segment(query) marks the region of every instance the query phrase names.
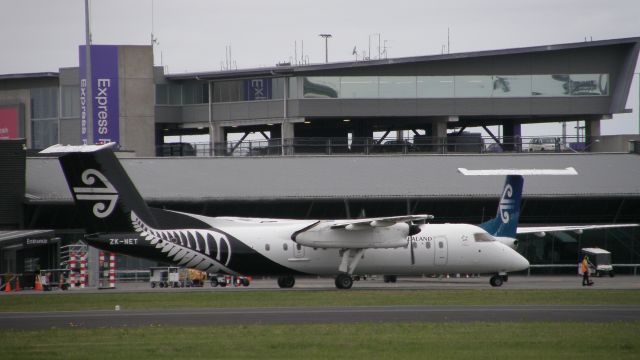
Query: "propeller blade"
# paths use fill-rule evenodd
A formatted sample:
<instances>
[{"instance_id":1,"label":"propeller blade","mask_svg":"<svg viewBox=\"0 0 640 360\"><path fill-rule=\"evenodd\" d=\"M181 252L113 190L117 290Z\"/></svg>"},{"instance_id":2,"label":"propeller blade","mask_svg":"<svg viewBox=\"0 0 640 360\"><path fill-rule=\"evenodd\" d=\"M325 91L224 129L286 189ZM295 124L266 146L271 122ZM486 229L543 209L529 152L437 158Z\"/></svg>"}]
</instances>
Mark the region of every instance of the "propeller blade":
<instances>
[{"instance_id":1,"label":"propeller blade","mask_svg":"<svg viewBox=\"0 0 640 360\"><path fill-rule=\"evenodd\" d=\"M410 240L410 245L411 263L413 265L415 265L414 246L414 241L412 240Z\"/></svg>"}]
</instances>

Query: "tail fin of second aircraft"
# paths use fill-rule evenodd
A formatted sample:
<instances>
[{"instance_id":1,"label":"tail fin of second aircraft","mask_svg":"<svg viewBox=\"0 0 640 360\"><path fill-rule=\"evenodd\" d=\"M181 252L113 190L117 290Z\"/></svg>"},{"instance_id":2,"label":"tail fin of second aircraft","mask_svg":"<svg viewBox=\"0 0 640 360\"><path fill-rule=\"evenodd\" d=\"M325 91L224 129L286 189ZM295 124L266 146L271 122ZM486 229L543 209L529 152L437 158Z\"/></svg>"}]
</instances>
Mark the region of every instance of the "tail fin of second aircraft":
<instances>
[{"instance_id":1,"label":"tail fin of second aircraft","mask_svg":"<svg viewBox=\"0 0 640 360\"><path fill-rule=\"evenodd\" d=\"M482 228L494 236L515 238L516 236L520 212L520 206L524 180L522 175L508 175L506 179L498 207L497 213L496 217L479 225Z\"/></svg>"},{"instance_id":2,"label":"tail fin of second aircraft","mask_svg":"<svg viewBox=\"0 0 640 360\"><path fill-rule=\"evenodd\" d=\"M84 221L87 233L112 232L128 232L133 231L131 212L135 212L136 216L151 226L157 225L154 217L122 166L111 149L116 144L111 143L103 145L66 146L55 145L40 152L47 154L61 154L59 160L68 185L77 206L84 217Z\"/></svg>"}]
</instances>

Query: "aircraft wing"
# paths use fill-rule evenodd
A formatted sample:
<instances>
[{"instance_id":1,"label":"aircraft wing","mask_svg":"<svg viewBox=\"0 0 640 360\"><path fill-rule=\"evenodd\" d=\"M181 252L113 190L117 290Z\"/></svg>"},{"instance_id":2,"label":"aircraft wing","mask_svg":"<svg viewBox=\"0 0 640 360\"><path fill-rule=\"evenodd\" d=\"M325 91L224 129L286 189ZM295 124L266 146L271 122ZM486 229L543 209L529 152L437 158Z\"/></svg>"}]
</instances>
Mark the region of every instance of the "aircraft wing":
<instances>
[{"instance_id":1,"label":"aircraft wing","mask_svg":"<svg viewBox=\"0 0 640 360\"><path fill-rule=\"evenodd\" d=\"M379 227L386 227L391 226L397 223L403 223L411 221L429 220L435 217L432 215L422 214L424 215L416 215L396 216L390 217L368 218L349 220L340 220L331 225L331 229L360 230L361 230Z\"/></svg>"},{"instance_id":2,"label":"aircraft wing","mask_svg":"<svg viewBox=\"0 0 640 360\"><path fill-rule=\"evenodd\" d=\"M412 235L419 230L418 226L409 224L407 222L433 219L433 215L409 215L402 216L371 218L349 220L320 221L294 233L291 238L299 244L311 247L324 248L356 249L385 248L394 248L407 246L408 242L407 237Z\"/></svg>"},{"instance_id":3,"label":"aircraft wing","mask_svg":"<svg viewBox=\"0 0 640 360\"><path fill-rule=\"evenodd\" d=\"M543 234L546 232L559 232L568 231L581 232L585 230L591 230L604 229L615 228L636 227L640 226L640 224L634 223L630 223L628 224L614 224L592 225L576 225L554 226L518 226L517 230L517 234L529 234L534 233Z\"/></svg>"}]
</instances>

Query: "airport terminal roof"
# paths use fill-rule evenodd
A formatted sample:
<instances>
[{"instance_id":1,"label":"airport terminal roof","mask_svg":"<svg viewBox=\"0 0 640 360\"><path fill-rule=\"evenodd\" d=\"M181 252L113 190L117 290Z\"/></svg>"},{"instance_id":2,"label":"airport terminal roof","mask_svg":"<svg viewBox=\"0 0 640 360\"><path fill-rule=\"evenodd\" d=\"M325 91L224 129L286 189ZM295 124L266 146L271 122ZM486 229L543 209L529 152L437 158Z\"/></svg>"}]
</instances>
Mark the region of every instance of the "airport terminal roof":
<instances>
[{"instance_id":1,"label":"airport terminal roof","mask_svg":"<svg viewBox=\"0 0 640 360\"><path fill-rule=\"evenodd\" d=\"M298 73L355 68L417 63L423 62L477 58L492 56L523 54L598 47L623 45L640 47L640 36L631 38L625 38L562 44L482 51L430 55L362 61L354 61L298 65L284 64L268 67L188 73L174 74L167 74L166 77L171 80L218 80L234 78L281 75L294 75Z\"/></svg>"},{"instance_id":2,"label":"airport terminal roof","mask_svg":"<svg viewBox=\"0 0 640 360\"><path fill-rule=\"evenodd\" d=\"M455 198L459 197L496 198L503 186L503 176L463 176L458 168L477 169L562 169L573 166L579 174L574 176L528 176L525 180L524 197L640 197L640 155L627 153L597 153L543 154L532 154L458 155L300 156L276 157L239 157L123 158L121 162L146 201L165 202L191 202L265 200L329 199ZM27 158L26 201L30 203L65 203L72 201L57 159L45 157Z\"/></svg>"}]
</instances>

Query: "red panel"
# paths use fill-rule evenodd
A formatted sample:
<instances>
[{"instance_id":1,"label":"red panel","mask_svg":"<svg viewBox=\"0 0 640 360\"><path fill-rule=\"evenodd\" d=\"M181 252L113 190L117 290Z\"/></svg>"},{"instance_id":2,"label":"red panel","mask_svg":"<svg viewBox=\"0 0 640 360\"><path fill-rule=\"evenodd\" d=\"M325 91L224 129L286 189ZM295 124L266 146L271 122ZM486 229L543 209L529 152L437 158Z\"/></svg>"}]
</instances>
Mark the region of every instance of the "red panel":
<instances>
[{"instance_id":1,"label":"red panel","mask_svg":"<svg viewBox=\"0 0 640 360\"><path fill-rule=\"evenodd\" d=\"M14 139L19 137L18 116L18 109L15 107L0 107L0 139Z\"/></svg>"}]
</instances>

